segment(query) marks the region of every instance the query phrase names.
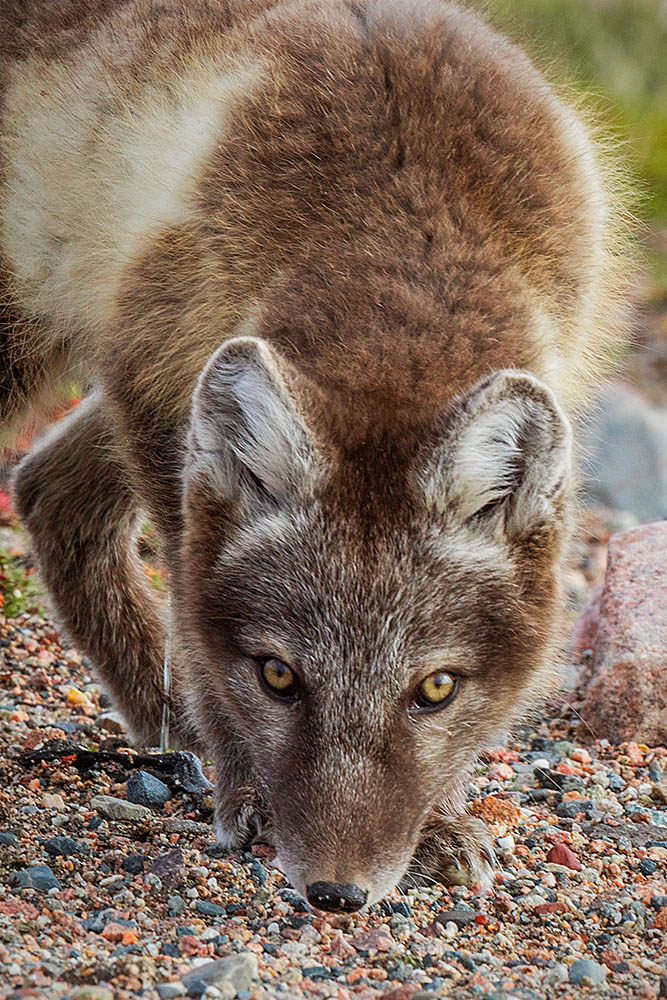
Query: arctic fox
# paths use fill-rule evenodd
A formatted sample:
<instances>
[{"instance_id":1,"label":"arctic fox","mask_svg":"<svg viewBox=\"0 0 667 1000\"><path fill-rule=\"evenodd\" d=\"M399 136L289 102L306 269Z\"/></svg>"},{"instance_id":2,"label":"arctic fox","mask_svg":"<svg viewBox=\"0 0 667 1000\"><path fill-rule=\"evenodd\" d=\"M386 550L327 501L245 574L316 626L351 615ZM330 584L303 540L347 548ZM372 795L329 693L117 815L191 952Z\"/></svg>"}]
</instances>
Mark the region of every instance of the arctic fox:
<instances>
[{"instance_id":1,"label":"arctic fox","mask_svg":"<svg viewBox=\"0 0 667 1000\"><path fill-rule=\"evenodd\" d=\"M572 494L571 416L601 369L612 326L619 267L615 197L588 130L522 54L467 9L432 0L0 0L0 416L7 427L35 398L76 371L92 388L82 406L52 429L16 470L15 495L59 618L95 666L139 742L156 744L163 715L163 656L169 633L173 676L169 696L173 737L215 762L218 834L231 850L259 836L272 837L288 879L319 908L355 910L386 895L410 867L435 878L482 878L493 857L483 826L465 813L463 789L478 754L546 691L555 679ZM147 584L135 550L139 513L148 513L159 535L169 580L169 609L161 607Z\"/></svg>"}]
</instances>

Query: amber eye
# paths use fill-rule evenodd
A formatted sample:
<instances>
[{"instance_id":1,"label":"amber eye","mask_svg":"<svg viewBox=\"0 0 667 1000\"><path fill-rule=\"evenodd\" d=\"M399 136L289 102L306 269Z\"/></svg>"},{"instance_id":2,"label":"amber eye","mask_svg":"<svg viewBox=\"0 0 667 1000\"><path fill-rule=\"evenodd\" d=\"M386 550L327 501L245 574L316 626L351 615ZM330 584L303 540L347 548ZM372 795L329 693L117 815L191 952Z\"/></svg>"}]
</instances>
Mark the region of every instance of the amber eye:
<instances>
[{"instance_id":1,"label":"amber eye","mask_svg":"<svg viewBox=\"0 0 667 1000\"><path fill-rule=\"evenodd\" d=\"M298 691L298 681L296 675L292 669L282 661L275 658L269 658L260 662L259 671L261 681L270 694L285 700L294 700Z\"/></svg>"},{"instance_id":2,"label":"amber eye","mask_svg":"<svg viewBox=\"0 0 667 1000\"><path fill-rule=\"evenodd\" d=\"M419 686L416 693L414 703L414 708L425 710L432 710L441 708L453 700L457 692L458 680L456 676L443 671L439 671L430 675L423 680Z\"/></svg>"}]
</instances>

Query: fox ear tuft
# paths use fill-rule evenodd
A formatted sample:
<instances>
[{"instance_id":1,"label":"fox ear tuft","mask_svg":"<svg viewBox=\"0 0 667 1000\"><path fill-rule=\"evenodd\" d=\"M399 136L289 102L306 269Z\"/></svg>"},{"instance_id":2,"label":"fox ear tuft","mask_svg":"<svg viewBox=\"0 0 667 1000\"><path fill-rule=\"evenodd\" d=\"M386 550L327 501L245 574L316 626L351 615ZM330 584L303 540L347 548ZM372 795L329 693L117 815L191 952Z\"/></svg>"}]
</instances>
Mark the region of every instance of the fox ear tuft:
<instances>
[{"instance_id":1,"label":"fox ear tuft","mask_svg":"<svg viewBox=\"0 0 667 1000\"><path fill-rule=\"evenodd\" d=\"M569 423L550 389L527 371L501 370L479 382L459 400L442 440L428 460L422 481L429 504L462 521L478 518L501 519L505 533L510 538L529 534L539 524L558 515L561 499L571 485L571 431Z\"/></svg>"},{"instance_id":2,"label":"fox ear tuft","mask_svg":"<svg viewBox=\"0 0 667 1000\"><path fill-rule=\"evenodd\" d=\"M224 343L212 356L203 370L193 397L187 466L188 479L206 480L210 488L223 497L244 497L282 505L313 488L320 464L314 437L299 405L299 378L289 365L263 340L250 337L238 337Z\"/></svg>"}]
</instances>

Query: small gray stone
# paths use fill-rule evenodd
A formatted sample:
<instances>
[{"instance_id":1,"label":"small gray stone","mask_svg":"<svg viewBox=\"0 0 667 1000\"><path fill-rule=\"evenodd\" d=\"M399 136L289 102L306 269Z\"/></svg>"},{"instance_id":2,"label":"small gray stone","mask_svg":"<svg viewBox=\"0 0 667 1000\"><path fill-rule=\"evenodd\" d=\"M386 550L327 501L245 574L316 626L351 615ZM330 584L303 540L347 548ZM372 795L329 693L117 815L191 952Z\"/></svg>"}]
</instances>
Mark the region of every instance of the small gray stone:
<instances>
[{"instance_id":1,"label":"small gray stone","mask_svg":"<svg viewBox=\"0 0 667 1000\"><path fill-rule=\"evenodd\" d=\"M130 777L126 784L126 791L128 802L139 804L149 807L162 805L172 797L171 791L166 784L147 771L140 770Z\"/></svg>"},{"instance_id":2,"label":"small gray stone","mask_svg":"<svg viewBox=\"0 0 667 1000\"><path fill-rule=\"evenodd\" d=\"M223 906L203 900L197 900L195 908L200 914L207 916L225 916L227 912Z\"/></svg>"},{"instance_id":3,"label":"small gray stone","mask_svg":"<svg viewBox=\"0 0 667 1000\"><path fill-rule=\"evenodd\" d=\"M150 818L151 814L149 809L144 806L110 796L98 795L91 800L90 807L110 819L132 822L140 822Z\"/></svg>"},{"instance_id":4,"label":"small gray stone","mask_svg":"<svg viewBox=\"0 0 667 1000\"><path fill-rule=\"evenodd\" d=\"M18 843L18 839L17 835L11 832L5 831L0 831L0 846L13 846Z\"/></svg>"},{"instance_id":5,"label":"small gray stone","mask_svg":"<svg viewBox=\"0 0 667 1000\"><path fill-rule=\"evenodd\" d=\"M33 888L42 892L48 892L52 889L61 889L61 884L50 868L45 865L38 864L29 868L14 872L10 876L10 884L15 885L20 888Z\"/></svg>"},{"instance_id":6,"label":"small gray stone","mask_svg":"<svg viewBox=\"0 0 667 1000\"><path fill-rule=\"evenodd\" d=\"M183 976L183 982L187 988L196 982L200 982L209 985L228 982L233 986L237 993L243 991L252 989L252 982L258 978L258 963L256 955L250 952L241 952L196 967Z\"/></svg>"},{"instance_id":7,"label":"small gray stone","mask_svg":"<svg viewBox=\"0 0 667 1000\"><path fill-rule=\"evenodd\" d=\"M122 865L123 869L130 875L136 875L144 872L145 862L147 860L146 856L139 854L132 854L123 858Z\"/></svg>"},{"instance_id":8,"label":"small gray stone","mask_svg":"<svg viewBox=\"0 0 667 1000\"><path fill-rule=\"evenodd\" d=\"M197 999L202 998L207 988L207 984L203 980L197 979L189 979L185 986L188 997L197 998Z\"/></svg>"},{"instance_id":9,"label":"small gray stone","mask_svg":"<svg viewBox=\"0 0 667 1000\"><path fill-rule=\"evenodd\" d=\"M211 832L209 824L207 824L191 820L184 819L180 817L172 817L165 822L164 829L168 832L174 832L182 834L191 834L207 836Z\"/></svg>"},{"instance_id":10,"label":"small gray stone","mask_svg":"<svg viewBox=\"0 0 667 1000\"><path fill-rule=\"evenodd\" d=\"M468 925L474 923L478 912L471 909L467 909L463 907L457 907L457 908L440 911L437 915L436 920L444 926L448 922L452 922L458 927L463 927Z\"/></svg>"},{"instance_id":11,"label":"small gray stone","mask_svg":"<svg viewBox=\"0 0 667 1000\"><path fill-rule=\"evenodd\" d=\"M576 985L598 985L604 982L606 978L607 972L606 968L593 960L582 958L574 961L569 969L569 978L570 982Z\"/></svg>"},{"instance_id":12,"label":"small gray stone","mask_svg":"<svg viewBox=\"0 0 667 1000\"><path fill-rule=\"evenodd\" d=\"M250 873L251 877L258 885L262 886L266 884L268 876L267 868L256 858L254 858L250 865Z\"/></svg>"},{"instance_id":13,"label":"small gray stone","mask_svg":"<svg viewBox=\"0 0 667 1000\"><path fill-rule=\"evenodd\" d=\"M56 836L44 842L43 846L45 851L53 857L70 857L78 854L82 855L86 855L90 854L90 848L85 844L80 843L72 838L65 836Z\"/></svg>"},{"instance_id":14,"label":"small gray stone","mask_svg":"<svg viewBox=\"0 0 667 1000\"><path fill-rule=\"evenodd\" d=\"M181 896L175 895L168 898L169 915L173 917L178 916L184 912L186 907L185 902Z\"/></svg>"}]
</instances>

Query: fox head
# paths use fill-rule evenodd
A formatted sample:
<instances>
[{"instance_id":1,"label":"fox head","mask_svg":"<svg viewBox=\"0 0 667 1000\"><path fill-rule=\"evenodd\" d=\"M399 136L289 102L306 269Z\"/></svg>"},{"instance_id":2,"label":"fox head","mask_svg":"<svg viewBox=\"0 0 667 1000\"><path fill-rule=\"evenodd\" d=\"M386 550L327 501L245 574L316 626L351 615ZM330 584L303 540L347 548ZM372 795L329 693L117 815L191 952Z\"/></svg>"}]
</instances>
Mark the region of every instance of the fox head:
<instances>
[{"instance_id":1,"label":"fox head","mask_svg":"<svg viewBox=\"0 0 667 1000\"><path fill-rule=\"evenodd\" d=\"M527 371L501 370L479 380L411 442L368 441L347 450L327 430L326 400L317 387L263 339L239 336L220 347L203 370L193 401L185 487L186 532L177 604L191 651L190 679L198 725L213 746L222 729L231 734L272 819L273 838L286 875L302 894L321 882L358 887L360 901L374 902L390 891L404 874L430 814L458 792L478 753L543 692L544 670L557 638L562 552L567 530L571 437L568 422L550 390Z\"/></svg>"}]
</instances>

